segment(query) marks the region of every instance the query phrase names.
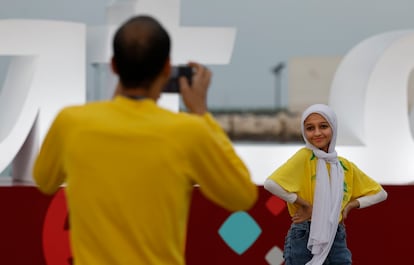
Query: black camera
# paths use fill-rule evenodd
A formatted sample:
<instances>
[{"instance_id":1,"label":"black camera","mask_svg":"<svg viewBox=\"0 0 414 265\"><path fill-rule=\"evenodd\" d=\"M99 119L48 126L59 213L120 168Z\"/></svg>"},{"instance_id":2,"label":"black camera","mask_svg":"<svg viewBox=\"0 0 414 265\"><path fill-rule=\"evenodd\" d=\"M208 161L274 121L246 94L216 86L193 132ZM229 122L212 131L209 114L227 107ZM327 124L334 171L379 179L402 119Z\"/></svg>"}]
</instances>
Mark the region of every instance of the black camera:
<instances>
[{"instance_id":1,"label":"black camera","mask_svg":"<svg viewBox=\"0 0 414 265\"><path fill-rule=\"evenodd\" d=\"M178 93L180 92L179 81L179 77L183 76L186 77L191 86L191 82L193 73L193 69L191 66L185 65L179 65L177 66L172 66L171 72L171 76L168 82L165 87L164 86L163 92L168 93Z\"/></svg>"}]
</instances>

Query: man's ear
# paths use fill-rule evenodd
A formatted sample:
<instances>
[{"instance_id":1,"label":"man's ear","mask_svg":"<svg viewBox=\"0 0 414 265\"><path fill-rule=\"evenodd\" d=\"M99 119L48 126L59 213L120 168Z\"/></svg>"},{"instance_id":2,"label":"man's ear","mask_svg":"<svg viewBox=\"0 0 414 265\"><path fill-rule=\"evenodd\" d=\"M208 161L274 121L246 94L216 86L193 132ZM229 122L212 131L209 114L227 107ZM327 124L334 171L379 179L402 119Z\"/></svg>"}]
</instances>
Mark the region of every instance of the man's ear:
<instances>
[{"instance_id":1,"label":"man's ear","mask_svg":"<svg viewBox=\"0 0 414 265\"><path fill-rule=\"evenodd\" d=\"M111 67L112 71L116 74L118 74L118 70L116 65L114 57L112 57L111 60Z\"/></svg>"},{"instance_id":2,"label":"man's ear","mask_svg":"<svg viewBox=\"0 0 414 265\"><path fill-rule=\"evenodd\" d=\"M171 74L171 67L172 69L170 58L168 58L165 63L163 69L163 71L166 77L169 79Z\"/></svg>"}]
</instances>

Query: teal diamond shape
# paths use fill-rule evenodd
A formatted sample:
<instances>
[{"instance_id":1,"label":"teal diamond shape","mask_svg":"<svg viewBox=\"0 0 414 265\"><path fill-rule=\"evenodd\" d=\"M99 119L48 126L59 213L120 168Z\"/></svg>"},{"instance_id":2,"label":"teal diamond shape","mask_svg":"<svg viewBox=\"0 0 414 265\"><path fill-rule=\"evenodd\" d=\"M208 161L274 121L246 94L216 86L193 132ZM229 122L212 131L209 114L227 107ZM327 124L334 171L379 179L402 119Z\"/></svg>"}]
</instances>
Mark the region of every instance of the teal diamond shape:
<instances>
[{"instance_id":1,"label":"teal diamond shape","mask_svg":"<svg viewBox=\"0 0 414 265\"><path fill-rule=\"evenodd\" d=\"M221 237L230 248L235 252L240 255L244 253L256 240L261 233L262 232L260 227L254 219L247 213L243 211L236 212L231 214L221 226L218 232Z\"/></svg>"}]
</instances>

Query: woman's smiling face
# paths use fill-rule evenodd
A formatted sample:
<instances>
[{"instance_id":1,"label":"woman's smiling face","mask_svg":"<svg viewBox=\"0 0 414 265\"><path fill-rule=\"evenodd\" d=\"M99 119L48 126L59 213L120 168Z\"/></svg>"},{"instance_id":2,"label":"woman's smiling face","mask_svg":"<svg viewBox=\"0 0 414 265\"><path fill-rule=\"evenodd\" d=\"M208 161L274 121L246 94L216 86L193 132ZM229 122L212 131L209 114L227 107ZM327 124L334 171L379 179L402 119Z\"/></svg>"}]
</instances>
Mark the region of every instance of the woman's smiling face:
<instances>
[{"instance_id":1,"label":"woman's smiling face","mask_svg":"<svg viewBox=\"0 0 414 265\"><path fill-rule=\"evenodd\" d=\"M309 143L318 148L328 153L329 146L332 138L332 129L328 121L321 115L316 113L312 113L305 119L304 124L304 130L305 136Z\"/></svg>"}]
</instances>

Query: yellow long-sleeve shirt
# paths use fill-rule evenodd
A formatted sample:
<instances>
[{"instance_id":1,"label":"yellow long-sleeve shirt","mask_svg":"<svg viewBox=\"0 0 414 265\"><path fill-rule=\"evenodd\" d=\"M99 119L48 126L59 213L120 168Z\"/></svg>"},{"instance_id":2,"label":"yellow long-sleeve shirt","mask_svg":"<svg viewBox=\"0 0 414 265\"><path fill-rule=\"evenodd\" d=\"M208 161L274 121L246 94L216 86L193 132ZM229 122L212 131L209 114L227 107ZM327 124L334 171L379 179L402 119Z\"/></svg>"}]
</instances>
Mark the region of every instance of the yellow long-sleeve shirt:
<instances>
[{"instance_id":1,"label":"yellow long-sleeve shirt","mask_svg":"<svg viewBox=\"0 0 414 265\"><path fill-rule=\"evenodd\" d=\"M184 265L186 228L192 191L194 184L199 184L202 193L220 206L232 211L249 209L255 202L258 195L256 186L251 180L248 170L236 154L226 135L210 115L199 116L182 113L174 113L159 107L151 99L135 100L119 96L113 100L92 103L64 108L57 116L44 140L33 170L34 178L40 190L48 194L53 194L65 182L71 230L71 247L76 265L88 264L111 265L145 264Z\"/></svg>"}]
</instances>

